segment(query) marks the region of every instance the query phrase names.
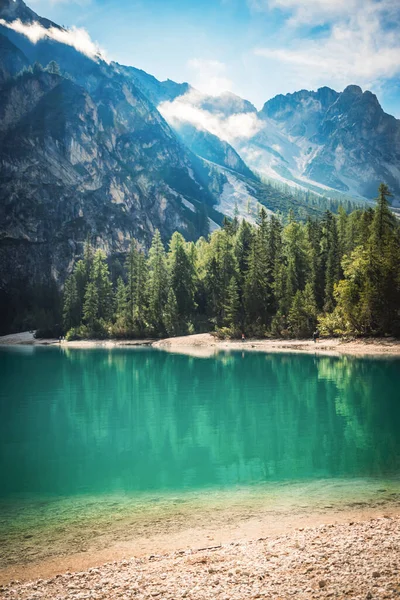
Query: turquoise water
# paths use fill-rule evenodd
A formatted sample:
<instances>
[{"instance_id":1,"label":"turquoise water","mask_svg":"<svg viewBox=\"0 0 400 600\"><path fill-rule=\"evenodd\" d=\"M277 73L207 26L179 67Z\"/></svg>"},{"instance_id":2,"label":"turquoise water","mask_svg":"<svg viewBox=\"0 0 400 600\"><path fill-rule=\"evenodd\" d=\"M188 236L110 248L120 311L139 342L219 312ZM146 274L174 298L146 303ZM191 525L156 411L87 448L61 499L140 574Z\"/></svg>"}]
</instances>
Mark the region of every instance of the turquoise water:
<instances>
[{"instance_id":1,"label":"turquoise water","mask_svg":"<svg viewBox=\"0 0 400 600\"><path fill-rule=\"evenodd\" d=\"M0 349L0 506L17 520L29 505L29 520L42 513L44 503L49 509L62 501L64 518L69 506L90 502L91 507L114 498L114 504L137 498L161 501L164 497L221 493L290 485L318 486L328 503L332 482L353 482L355 489L372 484L376 489L398 485L400 472L400 360L325 357L299 354L222 353L210 358L198 358L148 349L85 350L37 347ZM11 518L3 521L3 528L11 527Z\"/></svg>"},{"instance_id":2,"label":"turquoise water","mask_svg":"<svg viewBox=\"0 0 400 600\"><path fill-rule=\"evenodd\" d=\"M0 351L0 438L1 442L0 495L5 498L15 495L50 495L103 494L112 491L136 491L222 487L259 482L346 477L397 477L400 473L400 360L344 358L281 354L232 353L210 358L196 358L147 349L69 350L42 348L20 348Z\"/></svg>"}]
</instances>

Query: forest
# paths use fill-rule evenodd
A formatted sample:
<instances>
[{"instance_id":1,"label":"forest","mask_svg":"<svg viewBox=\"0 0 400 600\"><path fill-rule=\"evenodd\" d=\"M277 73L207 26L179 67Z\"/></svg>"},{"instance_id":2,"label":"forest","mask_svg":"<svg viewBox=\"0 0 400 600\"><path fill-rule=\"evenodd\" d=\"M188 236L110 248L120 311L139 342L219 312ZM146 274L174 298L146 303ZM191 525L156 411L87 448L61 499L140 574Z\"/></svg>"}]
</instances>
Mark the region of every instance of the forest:
<instances>
[{"instance_id":1,"label":"forest","mask_svg":"<svg viewBox=\"0 0 400 600\"><path fill-rule=\"evenodd\" d=\"M309 337L317 326L322 335L351 336L382 335L400 335L400 225L390 208L390 190L381 183L375 207L355 210L349 214L341 206L337 214L327 211L320 220L309 218L304 222L297 222L290 213L285 223L277 216L269 216L263 207L254 226L236 217L232 220L225 219L223 227L195 242L186 242L180 232L173 233L166 250L159 232L155 231L148 254L133 238L126 260L111 272L104 252L86 243L83 257L65 283L63 299L63 327L67 339L98 338L134 338L172 336L215 330L220 337L254 336L261 337Z\"/></svg>"}]
</instances>

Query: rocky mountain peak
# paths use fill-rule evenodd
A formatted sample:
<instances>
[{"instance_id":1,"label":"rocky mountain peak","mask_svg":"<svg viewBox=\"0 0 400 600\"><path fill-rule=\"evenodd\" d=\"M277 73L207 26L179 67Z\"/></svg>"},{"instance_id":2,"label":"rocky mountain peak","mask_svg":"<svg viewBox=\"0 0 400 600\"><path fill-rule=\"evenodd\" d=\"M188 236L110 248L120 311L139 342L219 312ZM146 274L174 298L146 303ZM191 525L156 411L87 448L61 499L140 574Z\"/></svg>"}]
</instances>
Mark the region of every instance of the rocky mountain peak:
<instances>
[{"instance_id":1,"label":"rocky mountain peak","mask_svg":"<svg viewBox=\"0 0 400 600\"><path fill-rule=\"evenodd\" d=\"M1 17L7 20L11 21L17 19L27 22L33 21L37 15L30 9L26 5L22 0L0 0L0 13Z\"/></svg>"},{"instance_id":2,"label":"rocky mountain peak","mask_svg":"<svg viewBox=\"0 0 400 600\"><path fill-rule=\"evenodd\" d=\"M342 93L343 95L360 97L363 93L362 89L361 87L357 85L351 84L346 87Z\"/></svg>"},{"instance_id":3,"label":"rocky mountain peak","mask_svg":"<svg viewBox=\"0 0 400 600\"><path fill-rule=\"evenodd\" d=\"M344 91L339 95L337 100L330 108L327 112L327 118L337 117L341 115L354 121L355 120L360 123L367 121L371 124L376 123L385 114L375 94L367 90L364 92L358 85L351 85L346 87Z\"/></svg>"},{"instance_id":4,"label":"rocky mountain peak","mask_svg":"<svg viewBox=\"0 0 400 600\"><path fill-rule=\"evenodd\" d=\"M11 22L17 19L25 23L39 22L43 27L47 28L54 27L62 30L62 28L48 19L40 17L25 4L23 0L0 0L0 18L6 21Z\"/></svg>"}]
</instances>

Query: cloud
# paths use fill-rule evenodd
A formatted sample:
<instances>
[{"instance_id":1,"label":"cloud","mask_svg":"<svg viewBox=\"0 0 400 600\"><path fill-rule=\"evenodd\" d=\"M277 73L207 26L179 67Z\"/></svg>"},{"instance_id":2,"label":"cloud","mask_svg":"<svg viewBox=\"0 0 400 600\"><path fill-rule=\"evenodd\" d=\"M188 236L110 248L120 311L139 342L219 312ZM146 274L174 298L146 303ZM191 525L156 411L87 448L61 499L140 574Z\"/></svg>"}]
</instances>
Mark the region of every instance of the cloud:
<instances>
[{"instance_id":1,"label":"cloud","mask_svg":"<svg viewBox=\"0 0 400 600\"><path fill-rule=\"evenodd\" d=\"M235 106L236 101L240 99L225 91L232 87L232 81L226 75L226 65L216 60L195 59L188 60L188 66L193 72L192 82L195 87L191 88L187 93L170 102L166 101L159 105L158 109L167 121L174 127L178 129L183 123L189 123L199 129L206 130L233 145L238 140L245 140L254 136L264 125L253 112L241 112L240 102Z\"/></svg>"},{"instance_id":2,"label":"cloud","mask_svg":"<svg viewBox=\"0 0 400 600\"><path fill-rule=\"evenodd\" d=\"M106 61L106 53L101 49L97 43L92 41L88 32L83 28L78 28L74 26L70 29L66 29L54 27L46 28L42 26L39 22L34 22L27 24L22 23L19 19L12 22L8 22L0 18L0 24L28 37L31 42L35 44L42 39L52 39L60 43L73 47L78 51L93 59L101 58Z\"/></svg>"},{"instance_id":3,"label":"cloud","mask_svg":"<svg viewBox=\"0 0 400 600\"><path fill-rule=\"evenodd\" d=\"M325 24L338 20L342 21L357 14L371 14L373 13L388 16L395 16L399 11L399 5L398 0L248 0L249 5L253 10L262 12L277 9L281 11L286 17L287 23L293 26L312 25L310 26Z\"/></svg>"},{"instance_id":4,"label":"cloud","mask_svg":"<svg viewBox=\"0 0 400 600\"><path fill-rule=\"evenodd\" d=\"M232 81L226 76L226 65L220 61L194 58L188 61L188 68L192 71L193 75L191 79L193 86L205 93L211 95L219 95L225 91L232 88Z\"/></svg>"},{"instance_id":5,"label":"cloud","mask_svg":"<svg viewBox=\"0 0 400 600\"><path fill-rule=\"evenodd\" d=\"M322 24L339 15L350 14L355 10L360 3L359 0L249 0L250 7L254 10L260 12L275 8L285 12L291 25L308 24Z\"/></svg>"},{"instance_id":6,"label":"cloud","mask_svg":"<svg viewBox=\"0 0 400 600\"><path fill-rule=\"evenodd\" d=\"M400 5L397 0L269 0L268 4L260 2L265 7L274 7L288 11L286 25L300 29L297 35L292 33L290 42L283 47L264 47L254 49L256 55L265 57L290 68L290 75L297 81L303 81L303 85L335 85L342 87L353 81L364 86L378 86L382 81L400 74L400 43L398 35L398 25L400 21ZM306 22L310 27L323 24L328 26L327 33L313 40L310 34L304 37L303 33Z\"/></svg>"},{"instance_id":7,"label":"cloud","mask_svg":"<svg viewBox=\"0 0 400 600\"><path fill-rule=\"evenodd\" d=\"M255 113L239 113L227 115L220 111L212 112L201 107L201 104L208 98L203 94L195 90L191 90L187 93L177 98L171 102L164 102L159 105L158 109L164 117L173 127L178 128L183 123L188 122L199 129L204 129L217 136L221 139L233 144L238 140L244 140L252 137L265 126L258 118Z\"/></svg>"}]
</instances>

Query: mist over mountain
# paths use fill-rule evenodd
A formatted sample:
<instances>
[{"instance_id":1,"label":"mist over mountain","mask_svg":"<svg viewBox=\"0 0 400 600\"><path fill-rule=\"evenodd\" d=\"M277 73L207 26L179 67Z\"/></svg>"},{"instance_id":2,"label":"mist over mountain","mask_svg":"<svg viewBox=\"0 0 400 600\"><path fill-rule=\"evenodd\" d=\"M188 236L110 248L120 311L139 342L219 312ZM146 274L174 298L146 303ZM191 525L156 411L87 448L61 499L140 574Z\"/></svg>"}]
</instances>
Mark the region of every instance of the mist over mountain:
<instances>
[{"instance_id":1,"label":"mist over mountain","mask_svg":"<svg viewBox=\"0 0 400 600\"><path fill-rule=\"evenodd\" d=\"M271 213L292 211L301 218L322 213L343 194L362 200L374 197L379 182L386 181L397 197L400 192L400 121L384 113L375 95L351 85L341 93L324 87L315 92L305 90L271 99L259 111L248 101L229 92L216 96L205 95L186 83L159 80L141 70L111 62L82 29L66 29L37 15L20 0L0 0L0 292L9 304L9 282L28 285L31 281L62 284L88 237L111 256L123 255L132 236L145 248L157 227L165 240L177 229L188 239L195 239L221 224L223 216L236 214L254 221L261 204ZM308 189L333 199L310 197ZM265 178L279 182L271 186Z\"/></svg>"},{"instance_id":2,"label":"mist over mountain","mask_svg":"<svg viewBox=\"0 0 400 600\"><path fill-rule=\"evenodd\" d=\"M350 85L341 93L326 87L314 91L302 90L293 94L279 95L268 101L259 112L236 105L234 110L221 109L215 104L206 103L201 94L189 91L171 101L160 103L160 110L173 127L178 128L180 123L189 122L198 128L205 129L230 143L252 170L269 178L293 184L329 195L334 190L356 198L371 199L375 197L377 187L382 180L389 185L396 197L395 202L399 203L400 185L400 121L384 112L376 96L367 90L363 92L359 86Z\"/></svg>"}]
</instances>

